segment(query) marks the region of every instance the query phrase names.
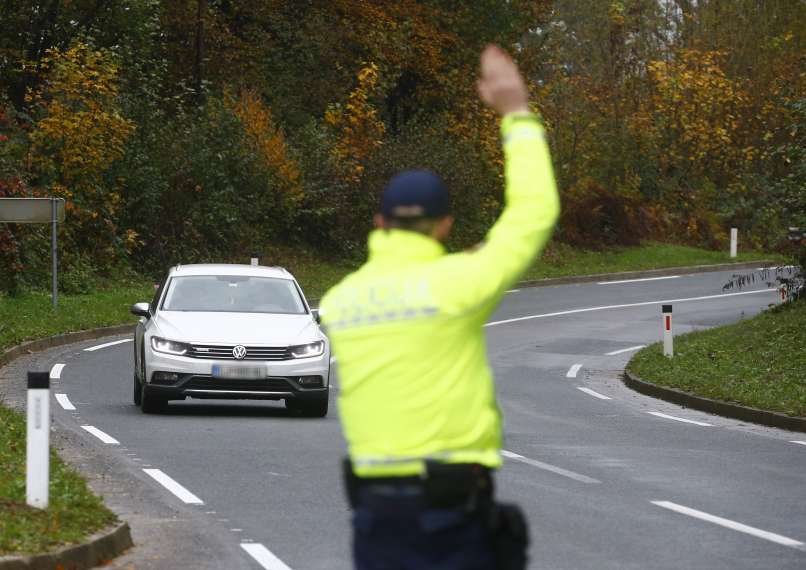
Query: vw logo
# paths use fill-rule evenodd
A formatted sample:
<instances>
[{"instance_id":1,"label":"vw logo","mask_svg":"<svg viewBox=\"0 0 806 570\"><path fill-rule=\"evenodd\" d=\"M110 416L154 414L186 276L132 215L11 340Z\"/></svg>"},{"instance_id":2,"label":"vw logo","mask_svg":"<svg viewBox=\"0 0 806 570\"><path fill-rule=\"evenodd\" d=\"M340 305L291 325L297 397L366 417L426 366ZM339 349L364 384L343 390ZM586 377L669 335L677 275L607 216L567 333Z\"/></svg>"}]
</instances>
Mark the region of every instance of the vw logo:
<instances>
[{"instance_id":1,"label":"vw logo","mask_svg":"<svg viewBox=\"0 0 806 570\"><path fill-rule=\"evenodd\" d=\"M233 357L236 359L241 360L245 358L247 354L247 348L241 345L236 345L232 350Z\"/></svg>"}]
</instances>

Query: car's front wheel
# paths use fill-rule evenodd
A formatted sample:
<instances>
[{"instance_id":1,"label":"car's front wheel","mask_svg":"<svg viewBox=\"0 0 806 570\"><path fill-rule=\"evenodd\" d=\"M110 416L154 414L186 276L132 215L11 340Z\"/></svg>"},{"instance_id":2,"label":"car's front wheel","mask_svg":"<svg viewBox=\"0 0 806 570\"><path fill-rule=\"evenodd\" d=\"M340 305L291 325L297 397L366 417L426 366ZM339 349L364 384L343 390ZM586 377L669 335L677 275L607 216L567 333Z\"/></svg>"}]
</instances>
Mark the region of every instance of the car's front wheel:
<instances>
[{"instance_id":1,"label":"car's front wheel","mask_svg":"<svg viewBox=\"0 0 806 570\"><path fill-rule=\"evenodd\" d=\"M328 414L329 400L327 392L321 397L300 400L289 398L285 400L286 408L291 412L300 414L307 417L324 417Z\"/></svg>"},{"instance_id":2,"label":"car's front wheel","mask_svg":"<svg viewBox=\"0 0 806 570\"><path fill-rule=\"evenodd\" d=\"M141 363L139 367L138 366L136 354L136 346L135 349L133 372L133 403L138 406L141 404L142 395L141 378L145 377L142 373L142 367L144 364L144 354L141 359ZM138 375L138 368L140 369L140 373Z\"/></svg>"},{"instance_id":3,"label":"car's front wheel","mask_svg":"<svg viewBox=\"0 0 806 570\"><path fill-rule=\"evenodd\" d=\"M140 404L142 412L148 414L154 414L164 412L167 406L168 399L159 395L155 394L153 390L150 390L144 378L141 384L141 389Z\"/></svg>"}]
</instances>

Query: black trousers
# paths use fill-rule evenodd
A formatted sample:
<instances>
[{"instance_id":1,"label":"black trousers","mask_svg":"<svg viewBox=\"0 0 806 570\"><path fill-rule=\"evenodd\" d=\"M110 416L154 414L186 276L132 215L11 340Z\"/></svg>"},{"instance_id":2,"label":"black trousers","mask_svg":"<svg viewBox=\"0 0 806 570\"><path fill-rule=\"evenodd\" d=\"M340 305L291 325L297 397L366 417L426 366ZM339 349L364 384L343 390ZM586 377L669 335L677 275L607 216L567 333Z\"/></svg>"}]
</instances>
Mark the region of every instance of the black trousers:
<instances>
[{"instance_id":1,"label":"black trousers","mask_svg":"<svg viewBox=\"0 0 806 570\"><path fill-rule=\"evenodd\" d=\"M465 506L450 508L435 508L425 505L420 487L394 485L376 488L369 487L359 490L359 501L353 512L353 551L356 570L492 570L496 568L492 534L486 509L469 509Z\"/></svg>"}]
</instances>

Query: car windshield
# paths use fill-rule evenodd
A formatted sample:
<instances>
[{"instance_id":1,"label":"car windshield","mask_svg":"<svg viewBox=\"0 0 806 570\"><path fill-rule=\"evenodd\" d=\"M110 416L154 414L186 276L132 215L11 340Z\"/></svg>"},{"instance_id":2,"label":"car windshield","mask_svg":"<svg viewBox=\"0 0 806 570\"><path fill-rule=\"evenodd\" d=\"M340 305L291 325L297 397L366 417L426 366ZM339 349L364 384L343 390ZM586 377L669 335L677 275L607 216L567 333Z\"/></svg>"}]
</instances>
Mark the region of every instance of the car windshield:
<instances>
[{"instance_id":1,"label":"car windshield","mask_svg":"<svg viewBox=\"0 0 806 570\"><path fill-rule=\"evenodd\" d=\"M303 314L307 311L293 281L266 277L244 276L188 276L172 278L161 310L174 311L256 313Z\"/></svg>"}]
</instances>

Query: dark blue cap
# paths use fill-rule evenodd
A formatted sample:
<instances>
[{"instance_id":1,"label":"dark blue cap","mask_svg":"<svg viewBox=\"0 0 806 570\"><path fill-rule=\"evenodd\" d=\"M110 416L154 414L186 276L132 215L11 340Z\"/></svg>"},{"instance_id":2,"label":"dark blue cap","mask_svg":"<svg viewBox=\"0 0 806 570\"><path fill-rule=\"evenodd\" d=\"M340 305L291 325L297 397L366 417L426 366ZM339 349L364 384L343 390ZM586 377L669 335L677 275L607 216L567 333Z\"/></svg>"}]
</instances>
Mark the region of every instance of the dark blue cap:
<instances>
[{"instance_id":1,"label":"dark blue cap","mask_svg":"<svg viewBox=\"0 0 806 570\"><path fill-rule=\"evenodd\" d=\"M412 218L440 218L450 214L450 202L448 190L443 180L437 175L432 172L424 170L403 171L394 177L387 184L381 199L380 212L384 217L401 219Z\"/></svg>"}]
</instances>

